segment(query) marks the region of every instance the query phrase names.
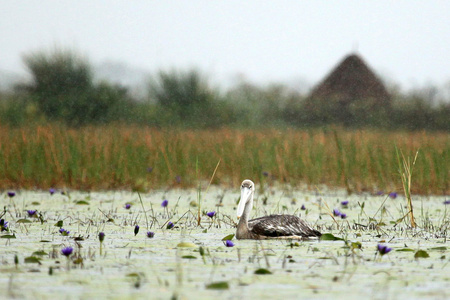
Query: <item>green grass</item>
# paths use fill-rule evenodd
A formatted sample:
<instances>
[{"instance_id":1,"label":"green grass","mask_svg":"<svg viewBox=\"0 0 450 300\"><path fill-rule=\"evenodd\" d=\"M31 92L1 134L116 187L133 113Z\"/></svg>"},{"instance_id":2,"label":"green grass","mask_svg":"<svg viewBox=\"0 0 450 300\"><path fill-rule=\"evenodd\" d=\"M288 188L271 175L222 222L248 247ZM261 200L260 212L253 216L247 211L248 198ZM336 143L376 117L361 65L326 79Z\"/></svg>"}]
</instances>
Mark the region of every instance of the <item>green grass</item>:
<instances>
[{"instance_id":1,"label":"green grass","mask_svg":"<svg viewBox=\"0 0 450 300\"><path fill-rule=\"evenodd\" d=\"M240 130L234 129L202 130L157 129L137 127L89 127L75 130L56 126L15 128L0 127L0 189L65 187L84 190L121 189L145 190L162 187L189 187L198 186L199 181L209 182L218 162L222 161L211 183L237 186L244 178L251 178L264 185L280 182L295 185L306 184L312 187L323 184L333 187L343 187L351 192L383 190L387 191L402 191L402 183L398 175L398 163L395 145L406 157L412 157L420 149L414 169L415 174L411 186L411 194L449 194L449 183L450 139L447 133L407 132L389 132L365 130L354 131L340 129L332 130ZM148 167L154 168L151 172L146 171ZM182 179L177 183L176 176Z\"/></svg>"}]
</instances>

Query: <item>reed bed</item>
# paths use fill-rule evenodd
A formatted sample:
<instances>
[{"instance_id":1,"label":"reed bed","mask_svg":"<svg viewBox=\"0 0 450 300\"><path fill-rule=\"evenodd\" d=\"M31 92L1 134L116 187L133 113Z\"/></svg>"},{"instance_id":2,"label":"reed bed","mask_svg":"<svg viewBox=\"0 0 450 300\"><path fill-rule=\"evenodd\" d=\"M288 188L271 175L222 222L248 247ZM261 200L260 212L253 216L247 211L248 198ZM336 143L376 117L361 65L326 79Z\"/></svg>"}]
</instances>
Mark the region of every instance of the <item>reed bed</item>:
<instances>
[{"instance_id":1,"label":"reed bed","mask_svg":"<svg viewBox=\"0 0 450 300\"><path fill-rule=\"evenodd\" d=\"M396 147L407 157L413 157L419 149L410 191L416 194L449 194L450 139L448 133L410 132L388 132L365 130L322 129L302 130L249 130L227 129L212 130L162 129L139 127L123 127L110 125L103 127L88 127L80 129L69 129L59 126L14 128L0 127L0 189L33 188L45 189L53 187L87 190L118 189L145 190L164 187L188 187L197 186L199 181L209 181L220 159L220 164L214 177L213 184L237 185L245 178L251 178L262 184L287 183L295 186L304 185L312 188L322 184L332 187L345 187L349 192L372 191L402 191L402 182L398 170L398 160Z\"/></svg>"}]
</instances>

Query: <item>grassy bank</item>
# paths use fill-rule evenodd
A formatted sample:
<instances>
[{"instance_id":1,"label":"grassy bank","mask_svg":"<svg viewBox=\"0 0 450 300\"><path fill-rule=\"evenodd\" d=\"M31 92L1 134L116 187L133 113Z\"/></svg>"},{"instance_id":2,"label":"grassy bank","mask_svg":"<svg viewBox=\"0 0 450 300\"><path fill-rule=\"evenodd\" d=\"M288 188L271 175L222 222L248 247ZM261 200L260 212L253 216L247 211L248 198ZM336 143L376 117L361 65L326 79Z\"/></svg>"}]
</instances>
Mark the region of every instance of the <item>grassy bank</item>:
<instances>
[{"instance_id":1,"label":"grassy bank","mask_svg":"<svg viewBox=\"0 0 450 300\"><path fill-rule=\"evenodd\" d=\"M188 187L197 185L198 180L209 180L216 166L221 161L213 183L238 185L243 178L251 178L260 183L280 182L294 185L305 184L312 186L320 184L347 188L352 191L402 191L395 146L407 156L413 157L418 149L419 153L414 170L412 193L431 194L449 193L450 138L448 134L419 132L413 133L371 131L325 130L241 130L231 129L209 130L168 130L134 127L88 127L76 130L55 126L16 129L4 127L0 128L0 189L64 187L78 189L149 189L166 186Z\"/></svg>"}]
</instances>

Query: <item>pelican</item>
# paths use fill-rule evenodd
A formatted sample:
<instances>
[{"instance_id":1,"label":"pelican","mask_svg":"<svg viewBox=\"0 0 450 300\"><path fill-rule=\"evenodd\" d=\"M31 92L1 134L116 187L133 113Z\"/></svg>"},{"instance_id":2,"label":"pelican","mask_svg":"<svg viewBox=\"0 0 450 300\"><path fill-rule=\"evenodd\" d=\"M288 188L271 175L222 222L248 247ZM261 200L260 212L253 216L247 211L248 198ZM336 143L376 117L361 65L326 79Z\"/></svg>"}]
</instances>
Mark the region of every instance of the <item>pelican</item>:
<instances>
[{"instance_id":1,"label":"pelican","mask_svg":"<svg viewBox=\"0 0 450 300\"><path fill-rule=\"evenodd\" d=\"M268 239L272 238L283 239L307 239L311 237L320 237L322 233L310 227L305 221L298 217L293 215L271 215L250 220L248 220L253 204L253 199L255 188L254 184L251 180L245 179L241 185L241 197L237 209L237 216L239 220L236 233L236 239Z\"/></svg>"}]
</instances>

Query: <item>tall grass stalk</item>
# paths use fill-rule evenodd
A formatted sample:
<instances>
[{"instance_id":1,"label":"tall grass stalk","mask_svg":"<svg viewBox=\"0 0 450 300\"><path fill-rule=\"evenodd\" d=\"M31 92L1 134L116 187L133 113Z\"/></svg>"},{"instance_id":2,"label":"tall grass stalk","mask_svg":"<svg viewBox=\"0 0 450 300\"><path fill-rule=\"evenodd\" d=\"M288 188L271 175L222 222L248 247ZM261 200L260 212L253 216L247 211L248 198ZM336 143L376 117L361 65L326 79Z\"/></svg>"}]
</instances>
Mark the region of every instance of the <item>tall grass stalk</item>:
<instances>
[{"instance_id":1,"label":"tall grass stalk","mask_svg":"<svg viewBox=\"0 0 450 300\"><path fill-rule=\"evenodd\" d=\"M401 150L400 152L396 146L396 150L398 161L399 171L406 200L407 200L408 212L410 220L410 226L415 229L416 225L414 216L412 199L411 194L412 175L413 171L418 155L419 151L417 149L414 159L411 164L410 157L406 158Z\"/></svg>"}]
</instances>

